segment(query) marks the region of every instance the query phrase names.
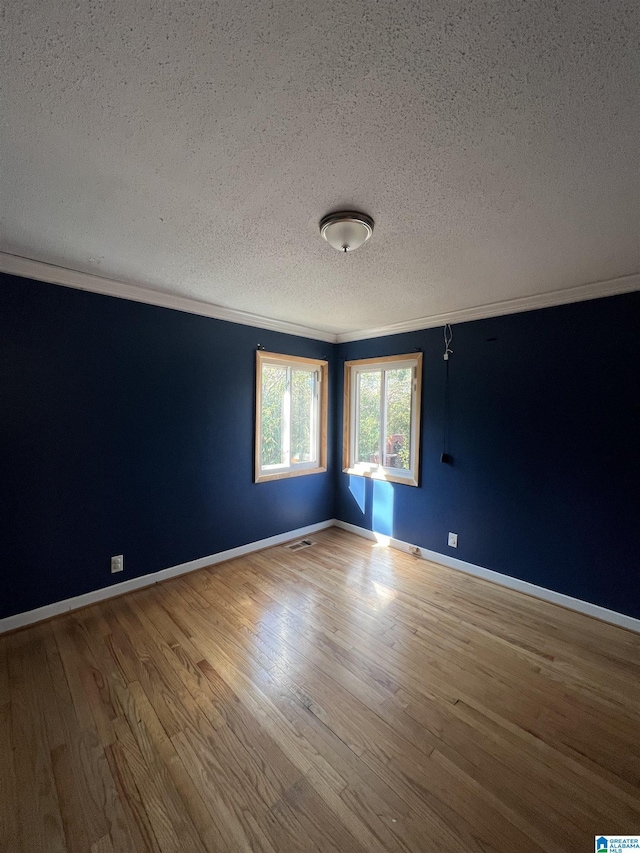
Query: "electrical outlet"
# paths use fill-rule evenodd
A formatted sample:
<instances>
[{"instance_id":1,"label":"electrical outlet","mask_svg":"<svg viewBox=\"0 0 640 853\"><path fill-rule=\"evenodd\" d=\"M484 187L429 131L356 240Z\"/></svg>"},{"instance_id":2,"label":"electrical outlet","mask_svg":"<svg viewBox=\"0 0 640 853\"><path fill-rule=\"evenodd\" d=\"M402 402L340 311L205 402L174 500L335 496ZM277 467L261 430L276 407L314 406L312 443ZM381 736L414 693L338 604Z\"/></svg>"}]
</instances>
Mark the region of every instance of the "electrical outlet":
<instances>
[{"instance_id":1,"label":"electrical outlet","mask_svg":"<svg viewBox=\"0 0 640 853\"><path fill-rule=\"evenodd\" d=\"M111 573L122 572L124 568L124 555L111 556Z\"/></svg>"},{"instance_id":2,"label":"electrical outlet","mask_svg":"<svg viewBox=\"0 0 640 853\"><path fill-rule=\"evenodd\" d=\"M458 533L448 532L448 547L458 548Z\"/></svg>"}]
</instances>

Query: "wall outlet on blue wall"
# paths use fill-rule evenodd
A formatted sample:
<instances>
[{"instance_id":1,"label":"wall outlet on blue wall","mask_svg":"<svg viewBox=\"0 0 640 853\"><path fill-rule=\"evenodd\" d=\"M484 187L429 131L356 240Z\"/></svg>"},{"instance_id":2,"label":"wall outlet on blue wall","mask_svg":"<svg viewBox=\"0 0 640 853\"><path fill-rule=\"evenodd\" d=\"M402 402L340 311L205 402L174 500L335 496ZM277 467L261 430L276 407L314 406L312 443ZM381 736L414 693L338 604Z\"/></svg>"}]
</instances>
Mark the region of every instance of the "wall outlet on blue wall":
<instances>
[{"instance_id":1,"label":"wall outlet on blue wall","mask_svg":"<svg viewBox=\"0 0 640 853\"><path fill-rule=\"evenodd\" d=\"M111 573L122 572L124 568L124 555L111 556Z\"/></svg>"},{"instance_id":2,"label":"wall outlet on blue wall","mask_svg":"<svg viewBox=\"0 0 640 853\"><path fill-rule=\"evenodd\" d=\"M456 533L449 532L448 535L448 545L451 547L457 548L458 546L458 534Z\"/></svg>"}]
</instances>

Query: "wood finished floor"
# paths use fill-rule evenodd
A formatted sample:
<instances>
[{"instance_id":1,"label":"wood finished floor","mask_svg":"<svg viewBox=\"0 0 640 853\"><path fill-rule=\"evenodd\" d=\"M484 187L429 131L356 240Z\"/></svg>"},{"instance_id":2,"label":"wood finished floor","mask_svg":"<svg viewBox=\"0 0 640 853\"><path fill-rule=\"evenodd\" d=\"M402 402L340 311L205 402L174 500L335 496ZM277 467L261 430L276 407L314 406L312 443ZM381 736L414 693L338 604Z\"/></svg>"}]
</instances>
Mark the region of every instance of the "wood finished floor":
<instances>
[{"instance_id":1,"label":"wood finished floor","mask_svg":"<svg viewBox=\"0 0 640 853\"><path fill-rule=\"evenodd\" d=\"M316 546L293 554L280 546L175 579L0 638L0 852L19 853L67 851L91 853L241 851L292 851L504 853L592 851L594 834L640 833L640 636L333 529L315 535Z\"/></svg>"}]
</instances>

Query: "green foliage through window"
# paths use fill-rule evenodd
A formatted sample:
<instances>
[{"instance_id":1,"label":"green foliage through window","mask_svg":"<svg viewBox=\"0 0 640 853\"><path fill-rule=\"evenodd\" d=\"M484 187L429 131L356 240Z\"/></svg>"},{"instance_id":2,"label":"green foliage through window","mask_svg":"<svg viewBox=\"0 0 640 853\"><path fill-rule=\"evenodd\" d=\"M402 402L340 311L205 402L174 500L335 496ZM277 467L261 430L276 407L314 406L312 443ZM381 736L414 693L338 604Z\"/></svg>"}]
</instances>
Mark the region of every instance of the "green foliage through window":
<instances>
[{"instance_id":1,"label":"green foliage through window","mask_svg":"<svg viewBox=\"0 0 640 853\"><path fill-rule=\"evenodd\" d=\"M283 464L284 401L287 384L287 368L266 364L262 368L262 421L261 450L262 466Z\"/></svg>"},{"instance_id":2,"label":"green foliage through window","mask_svg":"<svg viewBox=\"0 0 640 853\"><path fill-rule=\"evenodd\" d=\"M313 420L314 395L316 375L313 371L292 369L291 374L291 459L292 463L310 461L312 457L312 442L311 427Z\"/></svg>"},{"instance_id":3,"label":"green foliage through window","mask_svg":"<svg viewBox=\"0 0 640 853\"><path fill-rule=\"evenodd\" d=\"M262 467L314 461L317 454L314 427L316 423L315 406L317 374L312 370L264 364L262 368L261 419L261 459Z\"/></svg>"},{"instance_id":4,"label":"green foliage through window","mask_svg":"<svg viewBox=\"0 0 640 853\"><path fill-rule=\"evenodd\" d=\"M326 360L269 352L259 349L256 353L256 388L255 483L327 471L327 422L328 364Z\"/></svg>"},{"instance_id":5,"label":"green foliage through window","mask_svg":"<svg viewBox=\"0 0 640 853\"><path fill-rule=\"evenodd\" d=\"M364 371L358 371L357 402L357 432L356 461L404 469L410 469L412 389L413 370L409 367L399 369Z\"/></svg>"}]
</instances>

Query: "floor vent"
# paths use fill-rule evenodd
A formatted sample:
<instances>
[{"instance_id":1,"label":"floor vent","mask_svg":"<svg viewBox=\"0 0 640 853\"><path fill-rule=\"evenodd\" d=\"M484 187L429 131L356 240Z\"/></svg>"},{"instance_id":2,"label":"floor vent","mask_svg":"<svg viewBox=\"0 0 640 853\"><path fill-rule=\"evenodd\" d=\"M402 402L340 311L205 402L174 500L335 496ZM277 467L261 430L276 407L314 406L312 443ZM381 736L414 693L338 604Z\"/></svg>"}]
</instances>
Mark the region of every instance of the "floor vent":
<instances>
[{"instance_id":1,"label":"floor vent","mask_svg":"<svg viewBox=\"0 0 640 853\"><path fill-rule=\"evenodd\" d=\"M317 543L309 539L304 539L284 546L290 550L295 551L312 546Z\"/></svg>"}]
</instances>

